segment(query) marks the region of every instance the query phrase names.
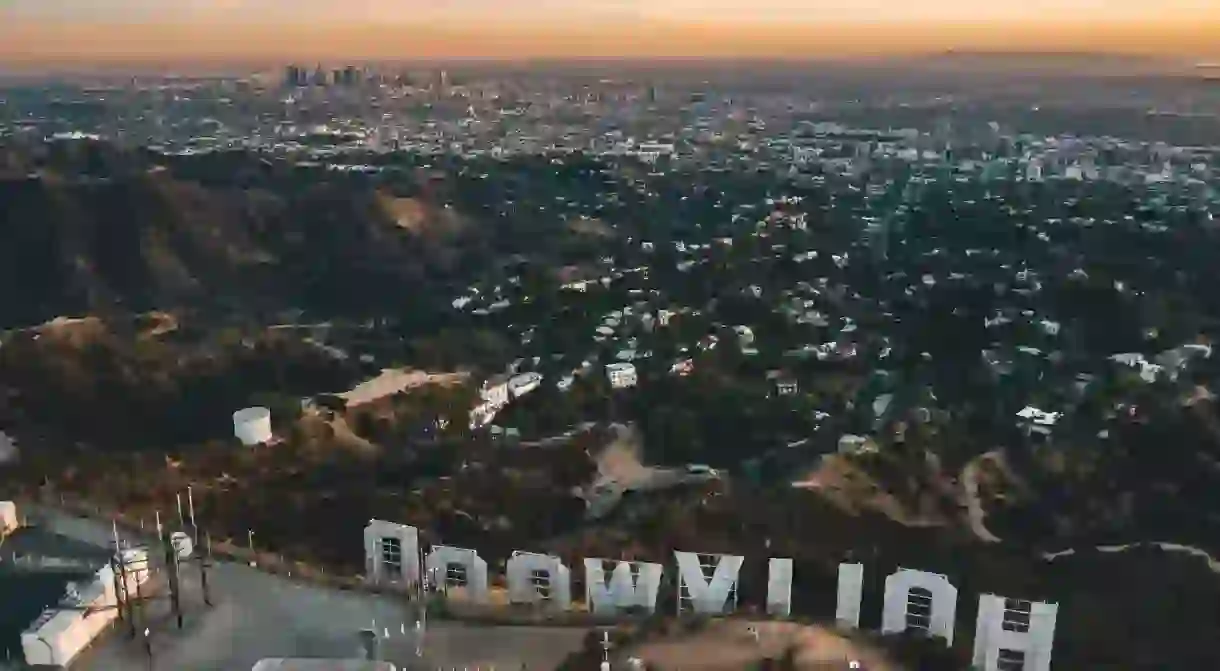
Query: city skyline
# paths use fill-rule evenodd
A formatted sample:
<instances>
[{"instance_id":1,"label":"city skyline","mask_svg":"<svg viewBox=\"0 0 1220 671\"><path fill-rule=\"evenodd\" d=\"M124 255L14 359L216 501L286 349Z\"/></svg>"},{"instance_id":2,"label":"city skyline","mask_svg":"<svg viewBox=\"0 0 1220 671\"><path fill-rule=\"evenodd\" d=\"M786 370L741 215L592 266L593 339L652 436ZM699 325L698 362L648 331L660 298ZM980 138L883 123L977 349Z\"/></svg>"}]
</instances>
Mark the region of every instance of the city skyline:
<instances>
[{"instance_id":1,"label":"city skyline","mask_svg":"<svg viewBox=\"0 0 1220 671\"><path fill-rule=\"evenodd\" d=\"M82 63L225 62L248 60L383 59L696 58L794 58L877 55L953 49L1023 51L1090 51L1206 58L1220 56L1214 35L1220 34L1220 0L1167 0L1154 6L1132 0L1001 0L989 3L944 0L915 6L891 0L849 3L832 0L759 0L747 6L726 0L603 0L575 5L554 0L536 0L531 3L454 0L446 3L379 0L299 0L188 0L170 5L144 0L100 0L80 6L68 0L12 0L0 9L0 65L32 66ZM75 45L69 54L63 44Z\"/></svg>"}]
</instances>

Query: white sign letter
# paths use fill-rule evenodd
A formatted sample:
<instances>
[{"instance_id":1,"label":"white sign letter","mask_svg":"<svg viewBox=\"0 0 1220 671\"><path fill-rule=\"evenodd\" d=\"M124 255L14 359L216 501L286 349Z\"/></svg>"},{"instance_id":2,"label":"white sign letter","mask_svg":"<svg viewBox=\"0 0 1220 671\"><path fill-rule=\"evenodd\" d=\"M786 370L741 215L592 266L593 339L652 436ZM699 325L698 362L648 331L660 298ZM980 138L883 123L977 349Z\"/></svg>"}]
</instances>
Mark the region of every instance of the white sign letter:
<instances>
[{"instance_id":1,"label":"white sign letter","mask_svg":"<svg viewBox=\"0 0 1220 671\"><path fill-rule=\"evenodd\" d=\"M855 629L859 627L864 569L861 563L840 563L838 570L838 577L836 619L838 626L847 629Z\"/></svg>"},{"instance_id":2,"label":"white sign letter","mask_svg":"<svg viewBox=\"0 0 1220 671\"><path fill-rule=\"evenodd\" d=\"M419 570L418 531L415 527L379 520L371 520L365 528L363 534L366 564L366 580L374 584L387 583L392 584L397 583L410 584L419 580Z\"/></svg>"},{"instance_id":3,"label":"white sign letter","mask_svg":"<svg viewBox=\"0 0 1220 671\"><path fill-rule=\"evenodd\" d=\"M515 552L506 565L507 582L510 603L533 603L544 600L558 610L568 609L571 601L571 587L570 572L559 557L533 553Z\"/></svg>"},{"instance_id":4,"label":"white sign letter","mask_svg":"<svg viewBox=\"0 0 1220 671\"><path fill-rule=\"evenodd\" d=\"M900 633L910 628L922 629L932 635L944 638L947 644L952 645L957 597L957 589L942 575L900 568L886 579L882 623L882 634Z\"/></svg>"},{"instance_id":5,"label":"white sign letter","mask_svg":"<svg viewBox=\"0 0 1220 671\"><path fill-rule=\"evenodd\" d=\"M655 612L656 601L663 572L662 564L619 561L615 566L608 581L604 567L607 560L587 557L584 561L586 578L586 600L593 612L599 614L613 614L622 609L636 607L645 609L649 613Z\"/></svg>"},{"instance_id":6,"label":"white sign letter","mask_svg":"<svg viewBox=\"0 0 1220 671\"><path fill-rule=\"evenodd\" d=\"M448 587L458 584L462 580L450 574L451 569L459 567L464 573L464 586L470 598L479 603L486 601L488 586L487 562L480 557L475 550L448 546L434 545L426 560L427 569L430 574L429 581L436 584L442 584Z\"/></svg>"},{"instance_id":7,"label":"white sign letter","mask_svg":"<svg viewBox=\"0 0 1220 671\"><path fill-rule=\"evenodd\" d=\"M718 559L710 580L705 576L705 565L700 558L708 556L695 553L674 551L679 571L679 611L683 597L683 588L695 612L701 614L723 614L730 595L735 592L737 577L744 560L742 556L728 555L710 555Z\"/></svg>"},{"instance_id":8,"label":"white sign letter","mask_svg":"<svg viewBox=\"0 0 1220 671\"><path fill-rule=\"evenodd\" d=\"M770 558L769 563L768 588L767 595L767 612L772 615L785 616L790 615L791 607L791 590L793 566L793 560L789 558Z\"/></svg>"},{"instance_id":9,"label":"white sign letter","mask_svg":"<svg viewBox=\"0 0 1220 671\"><path fill-rule=\"evenodd\" d=\"M1002 668L1020 668L1024 671L1049 671L1057 616L1057 604L1023 601L986 594L980 596L973 655L973 665L982 671L997 671ZM1018 659L1022 659L1019 667L1011 666Z\"/></svg>"}]
</instances>

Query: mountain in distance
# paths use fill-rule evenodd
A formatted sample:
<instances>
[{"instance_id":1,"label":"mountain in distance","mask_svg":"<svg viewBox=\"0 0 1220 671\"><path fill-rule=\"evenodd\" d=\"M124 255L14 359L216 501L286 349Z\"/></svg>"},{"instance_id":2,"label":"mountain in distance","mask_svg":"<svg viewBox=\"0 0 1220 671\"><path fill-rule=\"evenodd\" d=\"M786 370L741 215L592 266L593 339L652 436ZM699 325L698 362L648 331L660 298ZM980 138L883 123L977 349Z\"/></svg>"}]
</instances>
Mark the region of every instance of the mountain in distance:
<instances>
[{"instance_id":1,"label":"mountain in distance","mask_svg":"<svg viewBox=\"0 0 1220 671\"><path fill-rule=\"evenodd\" d=\"M1048 75L1092 75L1097 76L1114 75L1121 76L1162 74L1167 75L1182 74L1190 69L1190 62L1182 59L1147 55L1084 51L959 50L951 49L903 59L900 63L914 67L952 70L975 70L1013 72L1035 72Z\"/></svg>"}]
</instances>

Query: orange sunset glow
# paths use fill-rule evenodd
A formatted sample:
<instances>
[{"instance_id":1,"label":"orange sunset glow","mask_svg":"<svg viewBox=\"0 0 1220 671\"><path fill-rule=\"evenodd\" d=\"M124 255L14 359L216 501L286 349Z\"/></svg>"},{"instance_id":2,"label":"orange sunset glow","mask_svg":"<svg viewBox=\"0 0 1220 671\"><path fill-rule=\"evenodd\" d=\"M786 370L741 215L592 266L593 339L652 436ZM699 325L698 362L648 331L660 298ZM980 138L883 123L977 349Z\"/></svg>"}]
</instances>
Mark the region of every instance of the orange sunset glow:
<instances>
[{"instance_id":1,"label":"orange sunset glow","mask_svg":"<svg viewBox=\"0 0 1220 671\"><path fill-rule=\"evenodd\" d=\"M762 0L753 11L718 0L678 0L605 2L547 10L548 1L528 4L482 0L457 0L452 8L415 7L410 0L396 3L368 0L346 3L306 0L294 11L278 8L278 0L257 3L235 0L183 3L187 9L159 10L139 0L101 0L86 14L37 7L26 0L15 0L0 11L0 60L10 64L55 64L127 62L199 62L289 58L410 59L505 59L654 57L775 58L876 55L946 49L1080 51L1201 56L1214 55L1220 33L1220 2L1181 0L1141 5L1128 1L994 3L981 11L960 0L942 0L918 12L881 0L854 7L831 7L825 0L796 5L780 0Z\"/></svg>"}]
</instances>

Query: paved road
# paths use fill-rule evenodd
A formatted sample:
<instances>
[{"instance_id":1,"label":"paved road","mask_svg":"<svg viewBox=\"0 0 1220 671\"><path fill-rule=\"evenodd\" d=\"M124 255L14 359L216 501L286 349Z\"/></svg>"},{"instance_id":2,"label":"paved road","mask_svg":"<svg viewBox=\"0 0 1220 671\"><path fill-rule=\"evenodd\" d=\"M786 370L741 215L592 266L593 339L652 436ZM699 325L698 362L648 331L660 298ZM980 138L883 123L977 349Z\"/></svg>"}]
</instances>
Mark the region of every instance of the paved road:
<instances>
[{"instance_id":1,"label":"paved road","mask_svg":"<svg viewBox=\"0 0 1220 671\"><path fill-rule=\"evenodd\" d=\"M979 490L979 468L984 461L1002 459L1002 452L995 450L983 454L970 461L963 470L960 480L963 490L963 496L967 506L968 520L972 531L977 538L986 543L995 543L1002 542L1000 538L990 531L986 524L986 513L981 501Z\"/></svg>"},{"instance_id":2,"label":"paved road","mask_svg":"<svg viewBox=\"0 0 1220 671\"><path fill-rule=\"evenodd\" d=\"M979 494L979 467L985 461L997 461L1003 465L1003 453L997 450L985 453L974 459L964 468L961 479L964 497L967 505L971 529L978 539L990 543L999 543L1003 540L990 531L985 524L985 514ZM1141 547L1154 546L1164 551L1185 554L1203 560L1212 572L1220 575L1220 560L1200 548L1170 542L1145 541L1118 545L1101 545L1093 547L1095 551L1103 553L1118 553ZM1061 557L1074 555L1078 549L1070 548L1064 550L1042 554L1043 560L1052 561Z\"/></svg>"},{"instance_id":3,"label":"paved road","mask_svg":"<svg viewBox=\"0 0 1220 671\"><path fill-rule=\"evenodd\" d=\"M425 658L422 666L415 654L414 619L405 603L395 598L325 589L300 584L235 563L217 562L209 572L213 607L203 603L199 569L194 564L183 567L184 630L177 630L167 598L150 601L146 609L151 635L154 669L169 671L245 671L263 657L359 657L359 629L374 627L386 637L381 640L382 658L404 669L427 668L516 669L554 669L563 658L580 647L585 630L572 628L470 626L451 622L430 622L425 637ZM121 624L83 655L74 669L81 671L129 671L148 668L148 657L142 642L131 640ZM113 536L106 525L48 511L39 511L42 523L56 532L96 543L106 543Z\"/></svg>"}]
</instances>

